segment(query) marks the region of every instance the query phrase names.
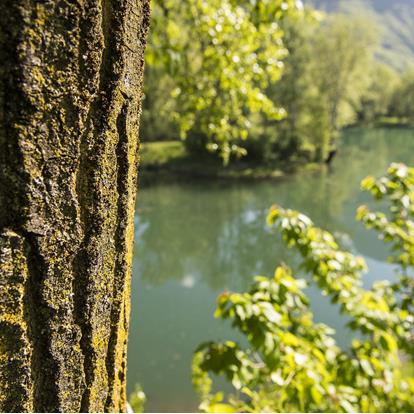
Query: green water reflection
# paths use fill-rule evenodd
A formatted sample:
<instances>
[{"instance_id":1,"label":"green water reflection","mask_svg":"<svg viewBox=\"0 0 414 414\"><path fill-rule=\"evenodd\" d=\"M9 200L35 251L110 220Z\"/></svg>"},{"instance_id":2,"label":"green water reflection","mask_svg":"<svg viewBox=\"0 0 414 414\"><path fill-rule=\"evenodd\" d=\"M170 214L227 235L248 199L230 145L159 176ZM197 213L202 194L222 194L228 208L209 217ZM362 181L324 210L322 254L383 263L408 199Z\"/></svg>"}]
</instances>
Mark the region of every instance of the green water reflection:
<instances>
[{"instance_id":1,"label":"green water reflection","mask_svg":"<svg viewBox=\"0 0 414 414\"><path fill-rule=\"evenodd\" d=\"M370 269L364 280L368 286L377 278L392 278L392 267L384 262L386 248L353 220L357 206L368 201L368 197L359 191L359 182L367 174L380 175L391 161L401 161L414 165L414 131L406 129L376 130L353 129L344 133L340 153L330 171L291 177L282 180L244 183L200 182L156 184L140 190L137 202L134 272L131 323L128 360L128 381L130 390L139 381L149 398L145 408L149 412L179 412L196 410L197 400L191 386L190 369L192 352L201 341L238 338L229 326L212 318L216 297L221 291L247 289L254 275L271 275L280 260L293 265L298 261L292 251L286 251L278 236L265 227L265 219L269 207L274 203L299 210L311 216L317 224L335 232L345 246L366 258ZM316 319L337 328L337 340L344 344L350 336L337 310L315 288L308 291Z\"/></svg>"}]
</instances>

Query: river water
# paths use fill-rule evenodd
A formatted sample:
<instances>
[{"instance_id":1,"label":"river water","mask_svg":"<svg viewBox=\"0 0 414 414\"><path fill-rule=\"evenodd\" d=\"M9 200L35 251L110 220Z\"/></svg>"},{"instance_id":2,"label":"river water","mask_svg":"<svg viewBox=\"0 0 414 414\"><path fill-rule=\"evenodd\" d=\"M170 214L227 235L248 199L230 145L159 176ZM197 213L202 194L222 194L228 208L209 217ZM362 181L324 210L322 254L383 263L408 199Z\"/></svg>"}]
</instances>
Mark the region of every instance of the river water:
<instances>
[{"instance_id":1,"label":"river water","mask_svg":"<svg viewBox=\"0 0 414 414\"><path fill-rule=\"evenodd\" d=\"M213 340L239 339L228 323L213 319L216 297L224 290L246 290L256 274L272 276L276 265L282 261L294 267L297 263L296 254L284 247L278 235L266 227L265 219L270 206L275 203L298 210L310 216L317 225L334 232L344 245L355 253L365 257L370 270L364 277L364 283L369 287L375 279L393 279L393 267L385 262L387 250L376 238L375 234L364 230L354 219L356 207L371 200L359 190L359 182L367 175L381 175L392 161L396 161L414 165L414 129L354 129L343 132L339 153L330 171L302 174L281 179L255 182L197 181L148 185L140 189L137 202L132 307L128 359L128 392L132 391L135 383L140 383L147 395L146 412L191 412L197 410L197 398L191 386L191 359L193 351L202 341ZM337 341L345 346L351 336L345 325L346 321L317 289L310 287L307 292L311 300L316 320L335 328Z\"/></svg>"}]
</instances>

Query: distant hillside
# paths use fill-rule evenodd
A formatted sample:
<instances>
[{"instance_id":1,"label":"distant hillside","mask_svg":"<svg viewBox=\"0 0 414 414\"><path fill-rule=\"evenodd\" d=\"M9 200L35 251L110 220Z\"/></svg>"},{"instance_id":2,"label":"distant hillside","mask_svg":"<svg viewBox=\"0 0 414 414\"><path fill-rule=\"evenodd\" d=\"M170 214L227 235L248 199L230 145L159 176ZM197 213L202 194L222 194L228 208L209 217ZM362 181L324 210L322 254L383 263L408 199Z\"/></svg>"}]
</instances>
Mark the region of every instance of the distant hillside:
<instances>
[{"instance_id":1,"label":"distant hillside","mask_svg":"<svg viewBox=\"0 0 414 414\"><path fill-rule=\"evenodd\" d=\"M365 4L366 7L369 7L381 13L392 10L395 6L412 7L414 4L414 0L361 0L360 2ZM347 3L358 3L354 0L304 0L304 3L310 4L311 3L317 8L332 11L337 10Z\"/></svg>"},{"instance_id":2,"label":"distant hillside","mask_svg":"<svg viewBox=\"0 0 414 414\"><path fill-rule=\"evenodd\" d=\"M308 0L304 0L304 4L312 4L317 8L328 12L343 11L353 14L361 14L365 13L370 16L377 24L381 30L382 34L382 48L378 54L378 58L385 63L398 70L403 71L409 67L414 65L414 0Z\"/></svg>"}]
</instances>

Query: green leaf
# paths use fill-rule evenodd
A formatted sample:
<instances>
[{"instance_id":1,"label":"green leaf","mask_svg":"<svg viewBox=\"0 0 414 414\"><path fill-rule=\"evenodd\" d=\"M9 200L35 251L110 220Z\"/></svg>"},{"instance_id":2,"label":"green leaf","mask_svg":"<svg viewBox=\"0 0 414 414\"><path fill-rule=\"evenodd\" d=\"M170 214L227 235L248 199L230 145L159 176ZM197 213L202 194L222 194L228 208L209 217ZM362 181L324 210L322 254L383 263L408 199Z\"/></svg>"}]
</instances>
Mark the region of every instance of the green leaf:
<instances>
[{"instance_id":1,"label":"green leaf","mask_svg":"<svg viewBox=\"0 0 414 414\"><path fill-rule=\"evenodd\" d=\"M215 413L233 413L237 412L237 409L228 404L218 403L213 403L215 404L210 404L208 407L208 412Z\"/></svg>"}]
</instances>

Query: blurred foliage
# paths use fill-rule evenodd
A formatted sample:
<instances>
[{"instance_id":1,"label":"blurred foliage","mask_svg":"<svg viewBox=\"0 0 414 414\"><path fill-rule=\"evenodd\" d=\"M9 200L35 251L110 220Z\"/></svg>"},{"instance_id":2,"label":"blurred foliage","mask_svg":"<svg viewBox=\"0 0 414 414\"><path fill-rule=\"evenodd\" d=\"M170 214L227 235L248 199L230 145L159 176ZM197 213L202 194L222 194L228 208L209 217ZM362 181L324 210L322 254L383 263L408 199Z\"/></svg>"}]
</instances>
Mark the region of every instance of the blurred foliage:
<instances>
[{"instance_id":1,"label":"blurred foliage","mask_svg":"<svg viewBox=\"0 0 414 414\"><path fill-rule=\"evenodd\" d=\"M162 141L156 142L142 143L140 147L140 160L141 166L147 166L154 167L160 165L167 164L173 162L180 162L183 158L187 156L185 149L180 141Z\"/></svg>"},{"instance_id":2,"label":"blurred foliage","mask_svg":"<svg viewBox=\"0 0 414 414\"><path fill-rule=\"evenodd\" d=\"M294 162L324 162L336 146L336 137L341 128L358 122L373 123L383 116L392 115L405 120L411 108L409 74L398 81L399 75L391 68L377 62L376 57L381 41L381 28L376 25L377 20L367 15L357 16L348 12L327 15L292 0L218 1L186 0L179 3L169 0L154 0L153 5L151 38L146 58L146 75L142 130L145 141L182 139L193 158L210 153L221 158L226 163L247 155L247 160L261 163Z\"/></svg>"},{"instance_id":3,"label":"blurred foliage","mask_svg":"<svg viewBox=\"0 0 414 414\"><path fill-rule=\"evenodd\" d=\"M322 161L327 154L329 141L329 122L325 102L322 98L320 89L314 80L315 62L313 58L314 46L310 40L314 37L319 24L319 19L323 17L305 9L303 14L293 19L285 19L281 24L284 34L284 42L289 53L284 62L284 70L280 82L269 85L266 91L272 100L279 103L287 111L287 115L282 121L260 120L254 124L252 137L245 145L247 149L249 158L265 162L294 160L305 161Z\"/></svg>"},{"instance_id":4,"label":"blurred foliage","mask_svg":"<svg viewBox=\"0 0 414 414\"><path fill-rule=\"evenodd\" d=\"M384 64L374 62L371 68L370 75L370 81L367 88L364 88L360 96L359 102L357 102L354 106L357 115L358 121L365 123L373 123L382 117L390 114L390 108L395 90L398 84L399 78L396 72Z\"/></svg>"},{"instance_id":5,"label":"blurred foliage","mask_svg":"<svg viewBox=\"0 0 414 414\"><path fill-rule=\"evenodd\" d=\"M414 280L409 274L414 262L414 170L402 164L391 164L386 175L378 179L369 176L362 183L363 189L382 202L382 212L372 212L365 205L358 209L357 218L369 228L374 228L382 239L393 247L390 261L399 266L399 282L392 284L386 281L376 282L371 289L363 289L361 275L367 270L364 260L342 249L330 233L314 226L309 218L295 211L273 206L268 216L268 224L279 229L287 246L296 248L302 259L302 268L313 277L315 283L349 318L349 327L356 332L350 349L340 349L333 337L334 331L324 324L315 323L304 290L307 282L295 278L287 265L278 266L273 279L258 276L249 291L241 294L225 292L219 298L215 317L232 320L232 324L247 338L248 348L231 341L221 343L207 342L198 348L193 358L193 382L202 399L200 409L209 412L411 412L414 408L414 377L403 368L414 359ZM213 393L210 372L224 376L236 390L234 394Z\"/></svg>"},{"instance_id":6,"label":"blurred foliage","mask_svg":"<svg viewBox=\"0 0 414 414\"><path fill-rule=\"evenodd\" d=\"M414 122L414 69L411 69L404 74L397 86L392 96L390 107L390 115L405 119L409 122Z\"/></svg>"},{"instance_id":7,"label":"blurred foliage","mask_svg":"<svg viewBox=\"0 0 414 414\"><path fill-rule=\"evenodd\" d=\"M330 132L333 136L339 129L356 121L354 108L360 100L362 91L369 86L370 78L370 69L374 61L374 54L378 46L378 34L374 25L368 19L352 17L352 19L345 15L337 14L326 19L317 31L315 36L312 40L314 47L312 54L315 58L314 72L312 78L319 88L321 99L326 103Z\"/></svg>"},{"instance_id":8,"label":"blurred foliage","mask_svg":"<svg viewBox=\"0 0 414 414\"><path fill-rule=\"evenodd\" d=\"M143 413L144 411L144 407L146 400L146 396L142 389L142 387L138 384L136 384L135 387L134 391L130 394L128 402L131 408L133 413Z\"/></svg>"},{"instance_id":9,"label":"blurred foliage","mask_svg":"<svg viewBox=\"0 0 414 414\"><path fill-rule=\"evenodd\" d=\"M372 122L379 116L387 114L396 75L391 69L375 62L373 58L378 45L378 31L373 24L363 18L356 19L340 14L324 18L323 14L307 9L301 12L292 6L271 8L270 3L235 4L187 1L177 5L172 2L154 2L152 39L147 59L146 93L143 112L143 134L147 140L170 139L179 135L186 138L186 146L196 154L208 148L219 153L226 162L231 155L245 155L247 149L250 159L261 161L297 159L304 162L324 160L332 147L335 134L340 128L356 121Z\"/></svg>"},{"instance_id":10,"label":"blurred foliage","mask_svg":"<svg viewBox=\"0 0 414 414\"><path fill-rule=\"evenodd\" d=\"M257 159L262 155L262 161L285 160L307 162L323 162L335 147L335 138L342 127L354 123L357 117L356 109L359 105L363 91L370 86L370 74L367 70L371 65L377 45L377 37L375 29L364 19L350 19L344 15L325 16L306 9L302 16L292 19L285 19L281 25L284 32L284 41L289 53L285 61L285 67L281 81L269 87L269 96L283 106L287 112L287 117L278 123L268 122L256 139L252 139L247 145L249 153Z\"/></svg>"},{"instance_id":11,"label":"blurred foliage","mask_svg":"<svg viewBox=\"0 0 414 414\"><path fill-rule=\"evenodd\" d=\"M244 155L245 151L235 142L240 139L246 139L249 131L248 113L262 113L272 119L280 119L285 115L284 110L270 100L264 92L266 85L281 78L282 60L287 53L282 41L283 34L278 22L288 14L297 11L296 2L291 0L276 1L262 0L238 2L230 0L213 0L208 2L200 0L188 0L178 3L171 0L156 0L153 5L153 23L151 44L146 57L149 67L161 66L174 82L174 87L171 92L176 104L174 117L178 124L181 138L196 137L195 143L198 148L199 141L212 151L217 151L226 163L231 154Z\"/></svg>"}]
</instances>

